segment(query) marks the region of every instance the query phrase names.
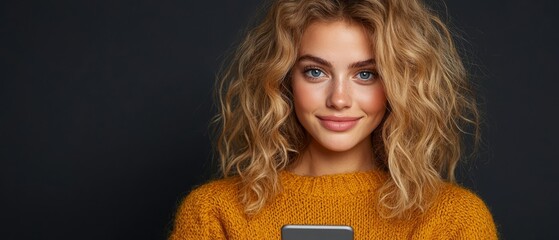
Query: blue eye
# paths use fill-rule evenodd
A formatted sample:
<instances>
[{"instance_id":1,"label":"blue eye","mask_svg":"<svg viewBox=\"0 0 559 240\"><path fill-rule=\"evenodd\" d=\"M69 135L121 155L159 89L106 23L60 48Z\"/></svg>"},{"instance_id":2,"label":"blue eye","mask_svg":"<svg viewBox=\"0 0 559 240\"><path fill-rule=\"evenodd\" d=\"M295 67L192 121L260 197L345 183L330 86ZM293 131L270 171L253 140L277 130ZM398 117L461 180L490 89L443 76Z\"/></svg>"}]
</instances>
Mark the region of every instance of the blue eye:
<instances>
[{"instance_id":1,"label":"blue eye","mask_svg":"<svg viewBox=\"0 0 559 240\"><path fill-rule=\"evenodd\" d=\"M310 69L305 72L307 76L311 77L316 78L323 76L324 74L321 70L317 69Z\"/></svg>"},{"instance_id":2,"label":"blue eye","mask_svg":"<svg viewBox=\"0 0 559 240\"><path fill-rule=\"evenodd\" d=\"M362 80L372 80L375 76L376 75L372 72L367 71L363 71L358 73L358 78L360 78Z\"/></svg>"}]
</instances>

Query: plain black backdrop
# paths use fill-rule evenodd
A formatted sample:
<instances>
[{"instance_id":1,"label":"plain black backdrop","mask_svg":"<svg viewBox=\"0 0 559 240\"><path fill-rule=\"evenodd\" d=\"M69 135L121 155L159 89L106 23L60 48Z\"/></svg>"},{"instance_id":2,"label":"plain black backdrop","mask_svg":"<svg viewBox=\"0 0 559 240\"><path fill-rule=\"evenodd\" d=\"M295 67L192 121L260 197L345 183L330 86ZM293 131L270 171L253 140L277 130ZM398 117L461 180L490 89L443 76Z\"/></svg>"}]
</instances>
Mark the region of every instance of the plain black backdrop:
<instances>
[{"instance_id":1,"label":"plain black backdrop","mask_svg":"<svg viewBox=\"0 0 559 240\"><path fill-rule=\"evenodd\" d=\"M248 25L255 22L261 1L176 1L133 0L111 1L12 1L0 2L0 53L2 61L0 88L0 239L165 239L172 226L173 214L178 203L192 187L207 180L213 171L209 121L215 109L212 103L212 90L215 74ZM559 18L557 1L549 0L524 1L446 0L447 9L440 1L429 1L450 16L445 18L461 36L460 44L474 79L479 85L485 117L484 143L478 158L460 166L460 182L475 191L485 200L493 214L502 239L559 239L558 224L559 183L557 179L559 155L558 127L559 93Z\"/></svg>"}]
</instances>

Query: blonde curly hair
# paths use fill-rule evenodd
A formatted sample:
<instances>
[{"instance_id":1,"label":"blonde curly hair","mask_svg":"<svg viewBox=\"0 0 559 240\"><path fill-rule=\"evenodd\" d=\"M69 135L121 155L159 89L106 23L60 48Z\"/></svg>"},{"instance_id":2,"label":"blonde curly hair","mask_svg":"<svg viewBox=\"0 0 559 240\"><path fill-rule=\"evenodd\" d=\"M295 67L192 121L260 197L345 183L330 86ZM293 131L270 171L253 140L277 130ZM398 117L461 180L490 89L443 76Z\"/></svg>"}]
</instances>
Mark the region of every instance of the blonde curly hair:
<instances>
[{"instance_id":1,"label":"blonde curly hair","mask_svg":"<svg viewBox=\"0 0 559 240\"><path fill-rule=\"evenodd\" d=\"M218 124L217 148L223 177L239 176L240 201L244 206L246 215L254 215L271 199L282 191L277 172L285 169L304 149L308 141L304 129L298 122L294 112L290 87L290 71L296 61L299 43L304 30L314 21L346 21L362 25L368 31L389 106L383 122L372 134L374 152L377 165L390 174L390 178L379 191L380 195L379 202L381 215L388 218L408 216L412 213L425 211L443 181L454 181L454 171L463 151L463 135L468 134L479 140L479 114L476 101L466 75L466 71L447 27L425 4L417 0L277 0L270 7L269 11L261 23L249 32L239 46L227 68L219 78L217 87L219 110L215 120Z\"/></svg>"}]
</instances>

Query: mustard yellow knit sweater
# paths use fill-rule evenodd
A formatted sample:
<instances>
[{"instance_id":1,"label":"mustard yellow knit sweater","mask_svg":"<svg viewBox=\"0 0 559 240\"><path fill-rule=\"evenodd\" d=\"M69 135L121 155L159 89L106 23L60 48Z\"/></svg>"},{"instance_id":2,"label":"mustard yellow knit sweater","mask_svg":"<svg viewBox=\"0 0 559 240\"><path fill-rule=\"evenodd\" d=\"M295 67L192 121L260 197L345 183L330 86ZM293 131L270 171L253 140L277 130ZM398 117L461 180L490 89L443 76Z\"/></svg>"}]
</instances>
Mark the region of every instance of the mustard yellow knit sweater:
<instances>
[{"instance_id":1,"label":"mustard yellow knit sweater","mask_svg":"<svg viewBox=\"0 0 559 240\"><path fill-rule=\"evenodd\" d=\"M259 239L281 239L280 228L286 224L306 224L347 225L353 227L355 239L497 239L496 229L490 213L482 200L469 191L453 184L446 184L432 206L422 215L406 220L385 219L379 216L377 209L378 195L376 191L389 176L385 173L377 171L310 177L300 176L284 171L279 174L284 191L257 214L251 218L246 217L237 199L236 178L218 180L202 185L190 193L181 204L176 214L175 224L170 240L187 239L191 240L222 239L238 240Z\"/></svg>"}]
</instances>

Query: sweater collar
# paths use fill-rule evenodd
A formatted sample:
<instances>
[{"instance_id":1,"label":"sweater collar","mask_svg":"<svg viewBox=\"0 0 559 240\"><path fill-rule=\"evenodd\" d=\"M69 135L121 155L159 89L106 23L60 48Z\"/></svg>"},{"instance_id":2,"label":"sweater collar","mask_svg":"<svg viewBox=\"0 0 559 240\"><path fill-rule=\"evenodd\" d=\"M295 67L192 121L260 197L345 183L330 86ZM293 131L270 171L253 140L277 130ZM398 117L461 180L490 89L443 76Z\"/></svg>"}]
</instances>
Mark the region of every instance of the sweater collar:
<instances>
[{"instance_id":1,"label":"sweater collar","mask_svg":"<svg viewBox=\"0 0 559 240\"><path fill-rule=\"evenodd\" d=\"M289 192L293 191L315 196L338 196L354 194L365 191L370 191L375 190L382 186L389 176L386 172L379 170L360 172L338 174L318 176L305 176L297 175L284 169L279 175L284 191Z\"/></svg>"}]
</instances>

